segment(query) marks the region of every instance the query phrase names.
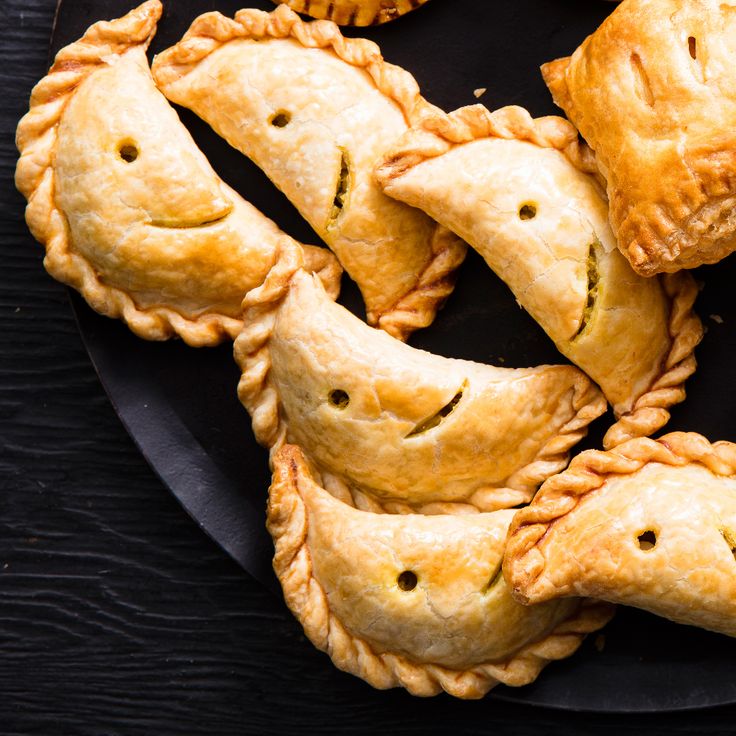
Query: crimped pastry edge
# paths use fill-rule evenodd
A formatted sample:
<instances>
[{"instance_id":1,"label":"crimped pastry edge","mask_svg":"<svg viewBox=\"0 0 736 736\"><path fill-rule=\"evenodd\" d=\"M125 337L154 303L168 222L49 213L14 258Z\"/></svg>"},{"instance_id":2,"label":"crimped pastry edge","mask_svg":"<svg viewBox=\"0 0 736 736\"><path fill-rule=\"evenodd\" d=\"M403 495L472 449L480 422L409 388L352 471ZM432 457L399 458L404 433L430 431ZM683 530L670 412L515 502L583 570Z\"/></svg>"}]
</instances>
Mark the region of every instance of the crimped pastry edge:
<instances>
[{"instance_id":1,"label":"crimped pastry edge","mask_svg":"<svg viewBox=\"0 0 736 736\"><path fill-rule=\"evenodd\" d=\"M307 542L309 516L299 490L299 484L311 479L301 449L292 445L284 445L274 457L274 477L269 493L267 525L275 543L274 569L281 583L287 605L302 625L307 636L317 648L327 653L338 668L360 677L376 688L383 689L400 686L417 696L431 696L443 691L460 698L479 698L500 682L515 687L532 682L549 661L566 658L576 651L586 634L598 630L611 619L614 609L611 605L585 599L575 615L559 624L541 640L523 647L505 662L480 664L462 672L437 665L418 664L401 655L390 653L375 653L368 642L351 634L330 610L326 594L313 573L311 557Z\"/></svg>"},{"instance_id":2,"label":"crimped pastry edge","mask_svg":"<svg viewBox=\"0 0 736 736\"><path fill-rule=\"evenodd\" d=\"M251 416L254 434L258 442L269 449L271 459L287 441L288 426L281 410L280 401L271 373L271 359L269 346L278 310L289 291L291 279L304 266L296 248L285 250L260 287L250 291L243 300L244 328L234 343L234 359L242 371L237 391L239 399ZM465 502L432 503L415 506L399 502L384 502L368 496L331 473L324 473L325 479L340 498L347 501L349 492L355 505L377 512L402 513L464 513L505 508L528 502L543 481L564 468L568 462L570 449L587 434L589 424L604 412L605 399L595 384L580 371L580 381L574 386L573 403L574 415L545 444L534 459L507 478L505 488L480 488Z\"/></svg>"},{"instance_id":3,"label":"crimped pastry edge","mask_svg":"<svg viewBox=\"0 0 736 736\"><path fill-rule=\"evenodd\" d=\"M448 114L436 111L424 117L417 126L406 133L377 169L377 178L385 189L393 179L426 160L442 155L457 145L484 138L493 137L526 141L536 145L561 151L577 169L596 178L601 195L605 197L605 184L595 163L595 154L578 136L577 130L569 121L557 116L550 116L534 119L523 107L509 106L492 112L480 104L461 108ZM662 371L642 394L635 399L632 409L618 417L606 433L603 443L607 450L634 437L651 435L666 424L670 417L669 408L685 399L684 383L697 367L693 351L703 337L703 326L692 308L698 292L697 284L689 273L662 274L661 283L669 301L670 310L668 328L671 341L669 352L662 358Z\"/></svg>"},{"instance_id":4,"label":"crimped pastry edge","mask_svg":"<svg viewBox=\"0 0 736 736\"><path fill-rule=\"evenodd\" d=\"M294 11L309 15L315 18L329 20L339 25L366 26L382 24L400 17L424 4L428 0L376 0L364 2L360 0L273 0L277 4L286 4Z\"/></svg>"},{"instance_id":5,"label":"crimped pastry edge","mask_svg":"<svg viewBox=\"0 0 736 736\"><path fill-rule=\"evenodd\" d=\"M177 334L191 346L210 346L235 337L242 327L241 321L224 315L208 314L191 319L168 307L141 308L122 290L103 284L88 261L72 249L67 220L54 201L55 177L53 159L59 121L76 88L105 63L106 57L123 54L134 47L148 48L162 11L160 0L149 0L122 17L111 21L101 21L91 26L79 40L61 49L47 75L36 84L32 92L29 111L18 124L16 142L21 155L16 168L15 185L27 199L26 220L34 237L46 247L44 266L53 277L79 291L94 310L109 317L122 318L136 335L149 340L164 340Z\"/></svg>"},{"instance_id":6,"label":"crimped pastry edge","mask_svg":"<svg viewBox=\"0 0 736 736\"><path fill-rule=\"evenodd\" d=\"M238 11L232 19L217 12L206 13L195 19L180 41L156 56L152 66L153 77L161 89L189 73L196 65L229 41L241 39L294 39L307 48L318 48L330 51L343 61L366 71L380 92L398 104L409 126L438 110L421 96L417 82L409 72L384 60L377 45L366 39L344 37L335 23L325 20L305 22L285 4L270 13L250 8ZM396 300L392 306L380 312L372 311L367 315L369 323L380 327L399 339L405 340L413 330L429 325L452 291L456 278L456 271L464 259L468 247L462 240L438 224L430 245L431 257L412 288Z\"/></svg>"},{"instance_id":7,"label":"crimped pastry edge","mask_svg":"<svg viewBox=\"0 0 736 736\"><path fill-rule=\"evenodd\" d=\"M672 432L656 440L644 437L634 438L608 451L587 450L575 457L565 471L547 480L539 490L532 504L519 510L513 519L509 530L503 567L505 577L514 598L524 604L543 602L557 596L535 584L544 572L546 564L543 553L537 546L555 522L573 512L588 494L602 487L611 476L623 476L636 473L649 463L660 463L672 466L681 466L698 462L716 475L736 475L736 444L725 441L711 443L702 435L689 432Z\"/></svg>"}]
</instances>

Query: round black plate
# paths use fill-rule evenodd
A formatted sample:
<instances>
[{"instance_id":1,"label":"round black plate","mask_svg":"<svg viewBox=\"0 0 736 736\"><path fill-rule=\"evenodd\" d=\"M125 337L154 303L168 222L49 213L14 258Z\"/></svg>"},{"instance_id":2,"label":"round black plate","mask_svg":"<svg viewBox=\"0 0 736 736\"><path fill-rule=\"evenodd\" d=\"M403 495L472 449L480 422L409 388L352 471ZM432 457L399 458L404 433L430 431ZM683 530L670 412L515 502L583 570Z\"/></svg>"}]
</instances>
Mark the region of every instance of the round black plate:
<instances>
[{"instance_id":1,"label":"round black plate","mask_svg":"<svg viewBox=\"0 0 736 736\"><path fill-rule=\"evenodd\" d=\"M195 351L176 341L157 345L136 339L122 324L97 316L74 294L73 301L83 339L117 413L151 465L198 523L253 576L276 591L278 587L270 567L272 544L264 528L264 507L269 479L265 453L253 440L248 417L235 396L238 375L229 346ZM449 110L475 102L474 89L487 88L480 100L490 108L519 103L536 115L556 113L537 69L542 62L570 53L613 7L597 0L517 0L513 3L482 0L433 0L420 9L385 27L345 31L378 41L386 58L414 73L427 99ZM623 711L673 710L736 702L735 640L676 625L637 611L622 609L602 637L591 637L573 658L550 666L534 684L521 689L497 688L488 697L576 710ZM506 288L472 252L463 268L457 289L432 327L412 337L411 344L445 355L510 366L565 362L538 326L519 308ZM728 293L736 263L732 257L715 267L701 269L697 275L705 284L697 306L710 330L698 351L700 369L688 385L688 401L675 410L667 430L696 430L713 439L734 439L734 392L729 359L736 354L732 326L736 313ZM306 242L318 242L316 236L262 173L185 110L179 113L220 175L294 237ZM132 3L119 0L61 1L52 44L54 51L78 37L93 21L125 14ZM230 15L244 3L231 0L169 0L152 49L154 53L177 40L197 14L214 8ZM346 279L341 302L362 316L362 307L355 287ZM598 421L583 446L598 446L610 416ZM271 10L269 1L246 3Z\"/></svg>"}]
</instances>

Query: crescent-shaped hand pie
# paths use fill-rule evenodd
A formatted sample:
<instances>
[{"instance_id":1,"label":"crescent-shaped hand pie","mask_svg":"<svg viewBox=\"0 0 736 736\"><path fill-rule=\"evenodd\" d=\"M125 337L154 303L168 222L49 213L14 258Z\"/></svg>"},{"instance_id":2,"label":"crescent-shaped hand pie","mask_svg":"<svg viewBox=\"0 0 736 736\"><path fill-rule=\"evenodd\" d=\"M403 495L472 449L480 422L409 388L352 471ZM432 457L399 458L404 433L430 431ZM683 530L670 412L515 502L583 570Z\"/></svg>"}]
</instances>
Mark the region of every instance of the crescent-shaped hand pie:
<instances>
[{"instance_id":1,"label":"crescent-shaped hand pie","mask_svg":"<svg viewBox=\"0 0 736 736\"><path fill-rule=\"evenodd\" d=\"M301 270L292 276L279 268L267 277L265 284L245 297L245 328L235 343L235 357L243 373L239 385L239 397L251 414L257 440L275 450L285 441L300 445L330 490L347 499L346 490L354 491L355 504L376 510L437 513L505 508L529 501L539 484L566 465L569 449L585 435L588 423L605 411L605 400L592 382L573 366L544 366L526 369L501 368L437 356L411 347L372 327L326 297L320 283Z\"/></svg>"},{"instance_id":2,"label":"crescent-shaped hand pie","mask_svg":"<svg viewBox=\"0 0 736 736\"><path fill-rule=\"evenodd\" d=\"M290 199L337 256L363 293L369 321L403 340L412 330L430 323L436 310L452 290L454 272L464 258L466 245L421 212L384 196L374 179L373 170L381 156L404 130L432 106L421 97L416 82L408 72L384 62L376 45L368 40L344 38L335 24L325 21L305 23L285 5L270 13L246 8L232 19L210 12L196 19L181 41L155 58L153 68L156 82L170 100L194 110L231 144L253 160Z\"/></svg>"},{"instance_id":3,"label":"crescent-shaped hand pie","mask_svg":"<svg viewBox=\"0 0 736 736\"><path fill-rule=\"evenodd\" d=\"M526 608L513 601L500 571L506 532L514 513L510 510L467 516L378 515L348 507L314 483L299 448L287 444L274 457L274 476L269 496L267 525L275 541L274 567L288 604L312 642L331 657L335 665L362 678L378 689L402 686L415 695L430 696L443 690L460 698L479 698L496 684L522 685L533 681L548 661L571 656L587 633L601 628L612 617L611 605L570 599Z\"/></svg>"},{"instance_id":4,"label":"crescent-shaped hand pie","mask_svg":"<svg viewBox=\"0 0 736 736\"><path fill-rule=\"evenodd\" d=\"M377 172L386 193L423 210L466 240L510 287L519 302L553 339L559 350L600 385L620 421L610 429L603 443L608 447L635 436L652 434L669 420L668 407L685 399L684 381L695 369L693 350L702 335L702 324L691 309L698 289L688 273L647 280L635 274L618 251L608 223L605 197L590 174L590 151L578 143L576 131L565 119L551 117L533 120L523 108L509 107L492 112L477 104L448 114L439 112L428 116L400 139Z\"/></svg>"},{"instance_id":5,"label":"crescent-shaped hand pie","mask_svg":"<svg viewBox=\"0 0 736 736\"><path fill-rule=\"evenodd\" d=\"M503 570L516 598L525 603L536 603L564 596L588 596L639 607L673 620L736 636L736 445L728 442L709 443L703 436L692 433L670 433L656 441L644 438L634 439L609 452L587 451L577 456L566 471L546 481L531 505L517 512L510 530Z\"/></svg>"},{"instance_id":6,"label":"crescent-shaped hand pie","mask_svg":"<svg viewBox=\"0 0 736 736\"><path fill-rule=\"evenodd\" d=\"M736 3L710 0L625 0L571 56L544 65L541 72L555 99L595 151L597 164L607 181L611 222L620 247L638 273L646 275L716 262L736 248L736 219L732 214L736 204L736 98L733 59L736 52Z\"/></svg>"},{"instance_id":7,"label":"crescent-shaped hand pie","mask_svg":"<svg viewBox=\"0 0 736 736\"><path fill-rule=\"evenodd\" d=\"M306 14L315 18L329 20L341 25L365 26L386 23L399 17L424 4L428 0L273 0L277 4L286 4L294 11Z\"/></svg>"},{"instance_id":8,"label":"crescent-shaped hand pie","mask_svg":"<svg viewBox=\"0 0 736 736\"><path fill-rule=\"evenodd\" d=\"M165 98L154 86L145 53L162 10L159 0L150 0L120 19L95 24L76 42L61 50L49 72L34 88L29 112L18 124L17 141L20 154L15 183L28 200L26 218L33 235L46 246L45 266L51 275L77 289L97 312L124 319L135 333L147 339L164 339L176 333L191 345L210 345L237 334L241 328L241 302L246 291L260 285L282 251L297 244L218 178ZM326 249L309 247L306 254L309 265L321 271L335 293L341 271Z\"/></svg>"}]
</instances>

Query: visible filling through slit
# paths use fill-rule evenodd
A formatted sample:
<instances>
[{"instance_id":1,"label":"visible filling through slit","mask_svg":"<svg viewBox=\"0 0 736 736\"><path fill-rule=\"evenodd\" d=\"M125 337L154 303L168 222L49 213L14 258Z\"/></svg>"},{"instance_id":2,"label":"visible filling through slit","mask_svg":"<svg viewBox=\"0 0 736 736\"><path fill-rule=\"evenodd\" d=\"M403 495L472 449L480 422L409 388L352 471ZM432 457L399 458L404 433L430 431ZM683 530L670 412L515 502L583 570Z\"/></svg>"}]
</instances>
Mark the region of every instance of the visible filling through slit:
<instances>
[{"instance_id":1,"label":"visible filling through slit","mask_svg":"<svg viewBox=\"0 0 736 736\"><path fill-rule=\"evenodd\" d=\"M487 593L494 589L497 585L503 578L503 574L501 560L499 563L482 592Z\"/></svg>"},{"instance_id":2,"label":"visible filling through slit","mask_svg":"<svg viewBox=\"0 0 736 736\"><path fill-rule=\"evenodd\" d=\"M415 426L415 427L406 437L413 437L428 431L438 426L448 416L453 412L460 400L466 387L466 381L449 402L428 418Z\"/></svg>"},{"instance_id":3,"label":"visible filling through slit","mask_svg":"<svg viewBox=\"0 0 736 736\"><path fill-rule=\"evenodd\" d=\"M350 174L348 152L341 148L341 155L340 170L332 206L327 224L327 228L332 227L340 215L346 202L349 186L349 178Z\"/></svg>"},{"instance_id":4,"label":"visible filling through slit","mask_svg":"<svg viewBox=\"0 0 736 736\"><path fill-rule=\"evenodd\" d=\"M733 533L726 529L722 529L721 533L724 539L728 545L733 556L736 560L736 542Z\"/></svg>"},{"instance_id":5,"label":"visible filling through slit","mask_svg":"<svg viewBox=\"0 0 736 736\"><path fill-rule=\"evenodd\" d=\"M595 244L590 244L587 261L587 299L579 329L573 338L573 340L578 338L586 329L591 319L597 298L599 289L599 275L595 248Z\"/></svg>"}]
</instances>

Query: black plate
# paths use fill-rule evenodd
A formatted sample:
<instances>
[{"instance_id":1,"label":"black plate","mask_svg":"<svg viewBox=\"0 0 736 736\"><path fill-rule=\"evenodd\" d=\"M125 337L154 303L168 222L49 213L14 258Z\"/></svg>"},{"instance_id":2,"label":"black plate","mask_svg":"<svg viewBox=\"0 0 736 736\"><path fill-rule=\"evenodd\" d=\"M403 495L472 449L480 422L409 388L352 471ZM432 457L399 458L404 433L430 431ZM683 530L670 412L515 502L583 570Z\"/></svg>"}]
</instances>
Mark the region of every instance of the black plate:
<instances>
[{"instance_id":1,"label":"black plate","mask_svg":"<svg viewBox=\"0 0 736 736\"><path fill-rule=\"evenodd\" d=\"M277 591L270 565L272 546L264 527L264 507L269 479L265 453L253 440L248 417L234 394L238 376L229 346L195 351L177 342L154 344L136 339L122 324L97 316L74 294L73 302L84 342L114 406L147 460L200 526L257 579ZM556 112L537 70L542 62L571 52L613 7L597 0L518 0L511 2L480 0L434 0L387 27L347 31L348 35L364 35L380 43L385 57L413 72L429 100L449 110L476 102L473 89L488 88L480 100L492 109L507 104L522 104L537 116ZM637 611L622 609L605 631L605 643L593 636L573 658L550 666L534 684L520 689L498 687L488 697L560 708L605 711L649 711L681 709L736 702L735 640L687 627L678 626ZM512 366L565 362L539 327L518 307L510 293L475 254L469 254L454 295L433 326L412 338L412 344L444 355ZM697 306L710 330L698 351L700 369L688 385L688 402L676 408L667 430L695 430L713 439L734 439L734 388L729 360L736 352L731 325L736 317L729 294L736 263L732 257L716 267L700 269L697 276L706 284ZM179 113L220 175L294 237L306 242L318 242L316 236L263 174L186 110ZM54 51L78 37L94 20L122 15L132 4L120 0L61 1L52 44ZM215 8L229 15L245 3L231 0L168 0L153 53L175 42L197 14ZM341 301L360 315L363 311L355 287L346 280ZM598 446L610 415L595 424L584 446ZM272 9L269 2L249 2L253 6Z\"/></svg>"}]
</instances>

